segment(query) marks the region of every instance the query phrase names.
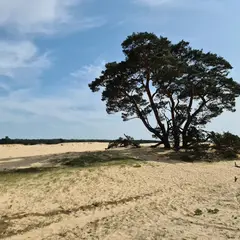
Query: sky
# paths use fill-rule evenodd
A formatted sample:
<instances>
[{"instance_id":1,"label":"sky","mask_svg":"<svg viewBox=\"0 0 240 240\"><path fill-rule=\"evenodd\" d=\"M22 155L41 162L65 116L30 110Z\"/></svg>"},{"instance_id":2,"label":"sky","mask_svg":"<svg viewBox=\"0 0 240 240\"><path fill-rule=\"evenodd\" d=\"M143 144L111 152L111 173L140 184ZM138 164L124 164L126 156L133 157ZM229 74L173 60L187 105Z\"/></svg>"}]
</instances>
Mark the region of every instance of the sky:
<instances>
[{"instance_id":1,"label":"sky","mask_svg":"<svg viewBox=\"0 0 240 240\"><path fill-rule=\"evenodd\" d=\"M240 17L239 13L240 5L240 0L100 0L0 0L0 138L6 136L13 138L79 138L110 139L119 137L125 133L139 139L151 139L151 134L145 129L140 120L134 120L127 122L123 122L119 114L108 115L99 93L92 93L88 87L89 83L99 76L106 62L122 60L121 42L133 32L149 31L167 37L174 42L182 40L189 41L192 47L201 49L219 54L228 60L234 68L231 74L235 81L240 80L240 63L239 59L240 47ZM240 120L240 101L237 100L237 113L225 113L210 124L207 128L216 131L230 131L240 135L239 118Z\"/></svg>"}]
</instances>

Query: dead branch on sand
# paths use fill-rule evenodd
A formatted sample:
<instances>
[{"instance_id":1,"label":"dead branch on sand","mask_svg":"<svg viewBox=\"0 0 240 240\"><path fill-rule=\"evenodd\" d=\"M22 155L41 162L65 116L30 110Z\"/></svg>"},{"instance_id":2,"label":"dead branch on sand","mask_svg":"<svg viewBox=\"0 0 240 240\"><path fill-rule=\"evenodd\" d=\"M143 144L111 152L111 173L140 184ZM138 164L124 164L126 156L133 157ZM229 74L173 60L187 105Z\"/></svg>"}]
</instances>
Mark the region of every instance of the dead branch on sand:
<instances>
[{"instance_id":1,"label":"dead branch on sand","mask_svg":"<svg viewBox=\"0 0 240 240\"><path fill-rule=\"evenodd\" d=\"M240 165L236 165L238 164L235 162L235 166L236 168L240 168Z\"/></svg>"},{"instance_id":2,"label":"dead branch on sand","mask_svg":"<svg viewBox=\"0 0 240 240\"><path fill-rule=\"evenodd\" d=\"M114 141L109 143L107 150L108 149L122 147L127 147L131 146L133 147L140 148L140 144L134 140L135 139L129 136L124 134L125 138L123 138L121 137Z\"/></svg>"}]
</instances>

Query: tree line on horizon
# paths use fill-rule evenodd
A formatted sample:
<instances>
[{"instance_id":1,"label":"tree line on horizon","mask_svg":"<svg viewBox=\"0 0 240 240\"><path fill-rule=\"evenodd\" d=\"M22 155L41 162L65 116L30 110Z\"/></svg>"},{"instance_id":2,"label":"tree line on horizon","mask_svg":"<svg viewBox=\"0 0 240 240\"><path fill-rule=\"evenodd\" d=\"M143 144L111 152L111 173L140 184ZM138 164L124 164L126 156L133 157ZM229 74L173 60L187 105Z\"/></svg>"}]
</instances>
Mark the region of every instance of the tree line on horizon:
<instances>
[{"instance_id":1,"label":"tree line on horizon","mask_svg":"<svg viewBox=\"0 0 240 240\"><path fill-rule=\"evenodd\" d=\"M113 141L116 139L65 139L61 138L53 139L12 139L7 136L1 139L0 140L0 145L7 144L17 144L28 145L47 144L51 145L55 144L70 143L77 143L92 142L90 143L99 142L103 142L108 143ZM140 144L143 143L157 143L157 141L155 140L148 140L141 139L137 140L134 140Z\"/></svg>"}]
</instances>

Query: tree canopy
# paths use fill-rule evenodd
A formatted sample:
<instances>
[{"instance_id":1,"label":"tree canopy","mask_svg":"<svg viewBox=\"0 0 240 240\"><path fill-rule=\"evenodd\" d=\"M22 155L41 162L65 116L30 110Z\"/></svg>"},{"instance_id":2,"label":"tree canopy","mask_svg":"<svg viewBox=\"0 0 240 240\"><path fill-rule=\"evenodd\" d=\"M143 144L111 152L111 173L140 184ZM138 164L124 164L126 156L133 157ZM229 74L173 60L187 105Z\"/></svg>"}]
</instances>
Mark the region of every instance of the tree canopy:
<instances>
[{"instance_id":1,"label":"tree canopy","mask_svg":"<svg viewBox=\"0 0 240 240\"><path fill-rule=\"evenodd\" d=\"M100 76L88 85L93 92L102 91L102 101L106 101L106 110L109 114L114 113L121 112L123 120L126 121L136 118L140 119L146 128L169 149L172 141L175 148L190 146L193 138L201 134L201 129L214 118L218 117L224 110L235 112L235 100L240 94L240 85L229 76L230 71L232 68L231 64L222 57L210 52L205 53L203 50L194 49L185 41L181 41L175 44L164 37L159 37L152 33L143 32L141 33L134 33L126 38L122 45L122 49L125 56L124 60L120 62L111 62L106 64L105 69ZM154 118L155 124L151 124L150 118Z\"/></svg>"}]
</instances>

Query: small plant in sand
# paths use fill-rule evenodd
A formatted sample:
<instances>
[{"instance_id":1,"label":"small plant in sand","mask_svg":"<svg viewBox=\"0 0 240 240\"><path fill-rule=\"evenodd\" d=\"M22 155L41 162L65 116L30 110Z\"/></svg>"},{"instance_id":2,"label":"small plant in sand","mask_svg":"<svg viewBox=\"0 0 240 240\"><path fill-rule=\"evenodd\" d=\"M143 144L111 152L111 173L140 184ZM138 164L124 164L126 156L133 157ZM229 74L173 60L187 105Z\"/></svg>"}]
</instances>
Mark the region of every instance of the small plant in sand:
<instances>
[{"instance_id":1,"label":"small plant in sand","mask_svg":"<svg viewBox=\"0 0 240 240\"><path fill-rule=\"evenodd\" d=\"M217 214L219 211L220 210L216 208L214 209L207 209L207 212L210 214Z\"/></svg>"},{"instance_id":2,"label":"small plant in sand","mask_svg":"<svg viewBox=\"0 0 240 240\"><path fill-rule=\"evenodd\" d=\"M203 213L204 212L200 209L196 209L194 212L194 215L197 216L201 216Z\"/></svg>"}]
</instances>

